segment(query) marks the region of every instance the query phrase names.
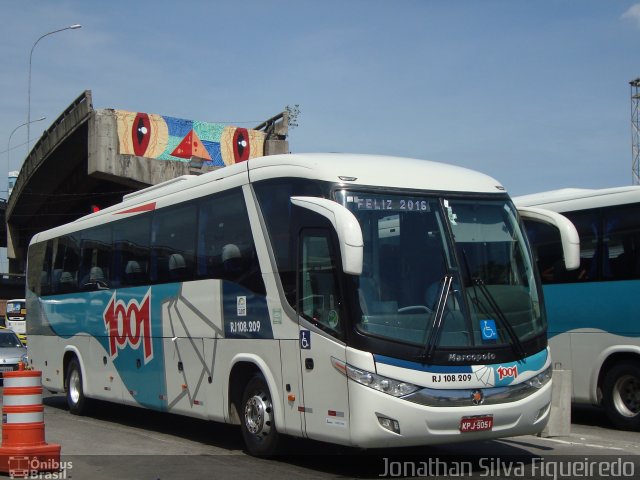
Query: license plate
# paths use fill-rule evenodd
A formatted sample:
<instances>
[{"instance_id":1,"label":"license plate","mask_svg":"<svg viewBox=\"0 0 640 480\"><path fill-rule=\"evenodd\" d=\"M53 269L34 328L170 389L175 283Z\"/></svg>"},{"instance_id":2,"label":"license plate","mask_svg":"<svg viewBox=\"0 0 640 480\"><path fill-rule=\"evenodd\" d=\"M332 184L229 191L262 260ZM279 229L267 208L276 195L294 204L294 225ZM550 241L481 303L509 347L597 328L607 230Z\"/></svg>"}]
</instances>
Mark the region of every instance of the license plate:
<instances>
[{"instance_id":1,"label":"license plate","mask_svg":"<svg viewBox=\"0 0 640 480\"><path fill-rule=\"evenodd\" d=\"M493 415L488 415L486 416L476 416L462 417L460 424L460 432L468 432L487 431L492 430L493 424Z\"/></svg>"}]
</instances>

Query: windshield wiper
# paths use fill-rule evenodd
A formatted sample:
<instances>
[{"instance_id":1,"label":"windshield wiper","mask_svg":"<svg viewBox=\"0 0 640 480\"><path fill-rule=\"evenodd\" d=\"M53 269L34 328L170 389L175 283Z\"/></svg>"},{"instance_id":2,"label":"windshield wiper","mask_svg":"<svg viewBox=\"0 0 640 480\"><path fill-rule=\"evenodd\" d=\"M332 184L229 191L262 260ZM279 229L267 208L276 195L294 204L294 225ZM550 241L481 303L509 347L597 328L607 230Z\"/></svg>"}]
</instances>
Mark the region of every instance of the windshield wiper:
<instances>
[{"instance_id":1,"label":"windshield wiper","mask_svg":"<svg viewBox=\"0 0 640 480\"><path fill-rule=\"evenodd\" d=\"M526 352L517 334L507 319L502 310L489 290L484 282L481 278L475 278L471 280L475 286L483 293L490 307L493 311L502 327L505 329L512 341L511 344L515 352L521 359L526 357ZM481 308L487 313L486 309L480 300L476 297L476 301Z\"/></svg>"},{"instance_id":2,"label":"windshield wiper","mask_svg":"<svg viewBox=\"0 0 640 480\"><path fill-rule=\"evenodd\" d=\"M445 309L449 294L450 293L453 276L449 275L445 275L441 281L442 285L440 292L436 309L433 318L430 331L427 339L423 339L424 347L418 358L429 361L432 359L440 334L442 327ZM428 330L428 324L425 328L425 337Z\"/></svg>"},{"instance_id":3,"label":"windshield wiper","mask_svg":"<svg viewBox=\"0 0 640 480\"><path fill-rule=\"evenodd\" d=\"M510 344L516 354L521 358L526 357L526 353L520 340L512 326L506 318L504 313L487 287L483 280L479 277L472 277L467 254L463 247L462 254L467 275L473 286L477 287L482 292L490 306L493 310L500 324L507 332L512 341ZM476 294L473 300L485 314L489 314L486 308Z\"/></svg>"}]
</instances>

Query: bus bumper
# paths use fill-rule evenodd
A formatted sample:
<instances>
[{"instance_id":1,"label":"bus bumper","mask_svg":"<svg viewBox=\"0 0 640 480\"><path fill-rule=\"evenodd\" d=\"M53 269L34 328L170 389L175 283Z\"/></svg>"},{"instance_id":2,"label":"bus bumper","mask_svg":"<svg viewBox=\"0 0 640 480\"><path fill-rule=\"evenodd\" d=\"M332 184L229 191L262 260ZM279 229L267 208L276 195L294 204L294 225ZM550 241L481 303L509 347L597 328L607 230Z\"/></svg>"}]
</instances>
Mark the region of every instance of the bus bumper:
<instances>
[{"instance_id":1,"label":"bus bumper","mask_svg":"<svg viewBox=\"0 0 640 480\"><path fill-rule=\"evenodd\" d=\"M551 398L552 380L544 386L527 397L517 401L501 404L460 407L433 407L418 404L382 393L354 382L349 382L351 442L353 446L364 448L381 448L428 445L498 438L540 433L549 421ZM486 430L461 432L462 417L491 417L492 429Z\"/></svg>"}]
</instances>

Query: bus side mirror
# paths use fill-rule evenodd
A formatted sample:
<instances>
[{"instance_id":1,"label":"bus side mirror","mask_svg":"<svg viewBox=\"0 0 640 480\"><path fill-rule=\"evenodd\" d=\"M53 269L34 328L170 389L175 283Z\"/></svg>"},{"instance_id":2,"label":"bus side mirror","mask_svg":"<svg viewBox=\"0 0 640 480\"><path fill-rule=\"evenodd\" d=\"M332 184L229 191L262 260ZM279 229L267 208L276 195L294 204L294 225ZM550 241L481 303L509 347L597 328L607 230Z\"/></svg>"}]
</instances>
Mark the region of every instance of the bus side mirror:
<instances>
[{"instance_id":1,"label":"bus side mirror","mask_svg":"<svg viewBox=\"0 0 640 480\"><path fill-rule=\"evenodd\" d=\"M539 208L519 206L517 208L521 217L529 221L544 223L556 228L559 232L562 244L565 267L568 270L574 270L580 267L580 247L579 236L575 227L571 221L559 213Z\"/></svg>"},{"instance_id":2,"label":"bus side mirror","mask_svg":"<svg viewBox=\"0 0 640 480\"><path fill-rule=\"evenodd\" d=\"M295 205L312 211L326 217L332 224L337 234L340 246L340 251L342 259L342 269L346 274L359 275L362 273L363 260L363 241L362 232L359 224L355 216L345 207L333 201L324 198L295 196L297 197L291 197L291 202Z\"/></svg>"}]
</instances>

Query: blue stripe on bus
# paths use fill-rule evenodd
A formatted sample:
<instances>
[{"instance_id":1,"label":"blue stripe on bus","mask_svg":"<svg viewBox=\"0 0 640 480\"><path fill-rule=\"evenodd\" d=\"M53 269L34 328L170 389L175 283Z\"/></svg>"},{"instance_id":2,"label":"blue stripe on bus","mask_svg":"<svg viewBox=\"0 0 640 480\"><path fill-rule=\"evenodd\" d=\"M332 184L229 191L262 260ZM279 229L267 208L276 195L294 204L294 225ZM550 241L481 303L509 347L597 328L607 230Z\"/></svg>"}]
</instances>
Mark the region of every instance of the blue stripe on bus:
<instances>
[{"instance_id":1,"label":"blue stripe on bus","mask_svg":"<svg viewBox=\"0 0 640 480\"><path fill-rule=\"evenodd\" d=\"M381 355L374 355L375 362L394 366L401 368L409 369L431 373L471 373L489 368L493 370L494 380L494 386L503 386L508 385L514 382L518 376L526 372L538 372L545 366L548 360L548 351L545 349L522 360L497 364L485 365L466 365L458 366L426 365L416 362L409 361ZM501 373L507 371L508 375Z\"/></svg>"},{"instance_id":2,"label":"blue stripe on bus","mask_svg":"<svg viewBox=\"0 0 640 480\"><path fill-rule=\"evenodd\" d=\"M44 297L39 303L43 311L42 320L46 320L52 333L67 340L75 335L90 336L98 342L112 361L126 388L140 405L160 410L167 410L167 400L158 393L166 392L164 339L173 337L173 332L163 332L163 313L180 298L182 283L171 283L118 289L75 293ZM263 295L257 295L235 283L222 281L225 338L273 338L273 334L266 299ZM129 332L123 333L122 317L128 318ZM110 318L114 319L113 323L116 335L110 335ZM231 323L235 326L235 333L231 333ZM46 333L44 324L39 333ZM200 312L206 317L212 312ZM241 311L240 298L245 304ZM211 338L216 335L212 329Z\"/></svg>"},{"instance_id":3,"label":"blue stripe on bus","mask_svg":"<svg viewBox=\"0 0 640 480\"><path fill-rule=\"evenodd\" d=\"M163 284L151 287L147 286L88 292L82 292L43 298L42 307L53 332L60 337L67 339L79 334L93 337L110 357L126 388L140 405L160 410L166 410L166 400L160 398L158 392L166 391L162 322L162 308L164 303L179 296L180 284ZM110 337L106 319L111 311L113 315L119 307L126 311L133 331L128 335L123 335L123 344ZM157 320L148 322L151 333L149 343L145 343L143 328L142 313L138 311L151 289L148 315ZM130 342L137 334L138 338L137 346L132 346ZM131 312L132 301L137 304L135 313ZM62 313L57 312L59 306Z\"/></svg>"},{"instance_id":4,"label":"blue stripe on bus","mask_svg":"<svg viewBox=\"0 0 640 480\"><path fill-rule=\"evenodd\" d=\"M640 330L637 326L638 312L638 303L640 296L640 280L591 282L568 284L552 284L544 285L544 294L549 326L549 338L575 329L595 329L618 335L632 337L640 337Z\"/></svg>"}]
</instances>

